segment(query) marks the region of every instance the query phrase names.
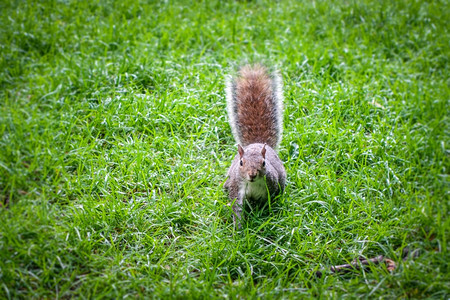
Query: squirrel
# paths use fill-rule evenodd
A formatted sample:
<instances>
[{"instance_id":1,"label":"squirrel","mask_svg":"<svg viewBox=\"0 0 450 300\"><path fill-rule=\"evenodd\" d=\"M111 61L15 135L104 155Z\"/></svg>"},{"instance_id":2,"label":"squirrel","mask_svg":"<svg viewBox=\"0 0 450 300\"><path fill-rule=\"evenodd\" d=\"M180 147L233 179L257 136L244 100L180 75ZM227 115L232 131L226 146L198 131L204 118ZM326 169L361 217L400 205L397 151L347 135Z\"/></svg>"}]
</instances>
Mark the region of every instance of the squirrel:
<instances>
[{"instance_id":1,"label":"squirrel","mask_svg":"<svg viewBox=\"0 0 450 300\"><path fill-rule=\"evenodd\" d=\"M227 78L226 87L227 110L233 135L238 145L238 151L228 171L224 188L230 199L234 213L233 218L234 225L241 229L241 224L244 201L263 203L283 192L286 182L286 172L282 162L274 149L278 147L281 141L283 126L283 104L282 81L278 73L269 74L266 68L260 65L247 65L239 69L237 76Z\"/></svg>"}]
</instances>

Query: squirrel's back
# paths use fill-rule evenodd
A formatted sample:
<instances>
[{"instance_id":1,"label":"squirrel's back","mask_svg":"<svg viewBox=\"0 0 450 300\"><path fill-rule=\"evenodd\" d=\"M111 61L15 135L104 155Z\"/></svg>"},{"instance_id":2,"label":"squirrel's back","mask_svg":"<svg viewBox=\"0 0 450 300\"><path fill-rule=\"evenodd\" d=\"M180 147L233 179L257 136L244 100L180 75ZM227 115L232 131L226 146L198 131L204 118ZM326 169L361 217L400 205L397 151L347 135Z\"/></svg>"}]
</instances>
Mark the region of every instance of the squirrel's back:
<instances>
[{"instance_id":1,"label":"squirrel's back","mask_svg":"<svg viewBox=\"0 0 450 300\"><path fill-rule=\"evenodd\" d=\"M237 76L229 78L227 85L227 105L230 122L234 136L238 144L245 146L256 143L266 144L273 148L277 147L281 141L283 125L283 109L282 82L279 74L269 74L266 68L260 65L250 66L246 65L240 69Z\"/></svg>"}]
</instances>

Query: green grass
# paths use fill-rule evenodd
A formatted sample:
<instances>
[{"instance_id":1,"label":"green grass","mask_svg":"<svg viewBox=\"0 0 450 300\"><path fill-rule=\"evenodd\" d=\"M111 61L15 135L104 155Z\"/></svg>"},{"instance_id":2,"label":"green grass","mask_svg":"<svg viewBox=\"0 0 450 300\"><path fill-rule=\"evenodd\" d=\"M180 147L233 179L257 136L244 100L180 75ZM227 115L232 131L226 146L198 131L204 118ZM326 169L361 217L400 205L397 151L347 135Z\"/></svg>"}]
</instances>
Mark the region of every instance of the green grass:
<instances>
[{"instance_id":1,"label":"green grass","mask_svg":"<svg viewBox=\"0 0 450 300\"><path fill-rule=\"evenodd\" d=\"M1 1L0 12L0 298L138 297L175 298L288 298L311 297L448 298L450 294L449 245L449 168L450 36L449 32L450 6L447 1L267 1L147 2L129 1ZM279 152L289 174L285 195L269 208L248 214L243 231L235 231L222 184L236 149L227 120L224 93L224 76L244 62L261 62L278 68L283 76L285 96L284 135ZM326 273L317 279L313 272L350 261L359 256L371 257L383 254L397 262L397 268L391 273L382 265L344 275ZM407 247L420 250L418 257L402 261L402 251Z\"/></svg>"}]
</instances>

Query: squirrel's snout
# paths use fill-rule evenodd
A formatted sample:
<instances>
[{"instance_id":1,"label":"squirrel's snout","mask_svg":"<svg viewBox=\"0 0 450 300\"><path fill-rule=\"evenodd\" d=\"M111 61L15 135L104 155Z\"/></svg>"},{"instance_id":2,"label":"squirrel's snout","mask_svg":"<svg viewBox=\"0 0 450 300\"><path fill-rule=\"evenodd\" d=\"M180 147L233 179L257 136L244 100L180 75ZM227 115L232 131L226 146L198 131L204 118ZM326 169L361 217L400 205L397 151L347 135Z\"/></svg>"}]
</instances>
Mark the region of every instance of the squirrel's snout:
<instances>
[{"instance_id":1,"label":"squirrel's snout","mask_svg":"<svg viewBox=\"0 0 450 300\"><path fill-rule=\"evenodd\" d=\"M256 171L255 173L250 173L248 174L249 180L249 181L253 182L257 176L257 175Z\"/></svg>"}]
</instances>

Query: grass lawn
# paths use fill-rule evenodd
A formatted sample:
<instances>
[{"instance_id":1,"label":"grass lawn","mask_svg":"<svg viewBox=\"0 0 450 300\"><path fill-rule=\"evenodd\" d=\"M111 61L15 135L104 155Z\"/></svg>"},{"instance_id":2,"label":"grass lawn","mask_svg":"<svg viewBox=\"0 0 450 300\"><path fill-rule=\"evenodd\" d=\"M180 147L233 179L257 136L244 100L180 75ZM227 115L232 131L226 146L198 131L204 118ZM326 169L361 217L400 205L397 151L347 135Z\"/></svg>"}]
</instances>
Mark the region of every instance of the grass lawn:
<instances>
[{"instance_id":1,"label":"grass lawn","mask_svg":"<svg viewBox=\"0 0 450 300\"><path fill-rule=\"evenodd\" d=\"M132 1L11 1L0 3L0 298L120 298L124 297L187 298L359 298L448 298L450 294L449 246L450 92L450 6L448 1ZM235 231L223 186L226 172L237 149L226 117L224 77L245 62L260 62L280 70L285 92L284 135L279 151L289 177L284 195L267 208L248 213L242 231ZM354 258L383 255L397 263L392 272L383 264L344 274L332 274L329 267L351 262ZM418 254L404 257L405 248ZM319 278L314 275L319 269L324 275Z\"/></svg>"}]
</instances>

